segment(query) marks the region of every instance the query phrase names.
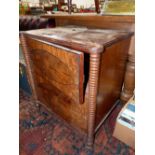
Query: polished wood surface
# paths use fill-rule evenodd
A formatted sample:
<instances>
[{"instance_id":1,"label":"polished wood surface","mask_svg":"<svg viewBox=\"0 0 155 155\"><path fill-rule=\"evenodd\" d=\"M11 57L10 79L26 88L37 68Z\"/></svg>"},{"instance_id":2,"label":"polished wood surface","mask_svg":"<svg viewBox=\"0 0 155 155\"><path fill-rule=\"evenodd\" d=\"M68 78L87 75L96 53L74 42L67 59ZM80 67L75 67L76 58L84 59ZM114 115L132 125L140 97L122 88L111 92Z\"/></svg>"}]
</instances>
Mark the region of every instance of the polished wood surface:
<instances>
[{"instance_id":1,"label":"polished wood surface","mask_svg":"<svg viewBox=\"0 0 155 155\"><path fill-rule=\"evenodd\" d=\"M70 15L68 14L64 14L64 13L62 14L53 14L51 15L47 14L41 15L41 17L48 18L59 19L63 19L76 20L91 21L100 21L109 22L107 21L111 22L109 21L114 22L124 22L133 23L134 25L135 17L136 16L130 15L102 15L95 13L74 13Z\"/></svg>"},{"instance_id":2,"label":"polished wood surface","mask_svg":"<svg viewBox=\"0 0 155 155\"><path fill-rule=\"evenodd\" d=\"M84 78L84 70L83 66L84 60L83 53L77 51L53 44L46 42L42 42L39 40L32 39L31 37L21 35L21 42L23 47L27 47L24 53L25 58L29 57L27 62L28 66L27 69L29 74L30 70L32 73L27 75L31 79L30 81L35 99L40 101L46 105L49 109L55 112L61 116L65 120L77 128L77 127L86 132L87 128L86 116L86 112L85 110L86 104L84 104L84 97L83 93L84 91L84 84L83 86Z\"/></svg>"},{"instance_id":3,"label":"polished wood surface","mask_svg":"<svg viewBox=\"0 0 155 155\"><path fill-rule=\"evenodd\" d=\"M80 66L83 66L83 53L76 51L67 49L57 46L53 44L48 45L46 44L40 44L40 42L30 38L28 39L27 40L27 46L29 47L29 51L31 54L31 58L33 63L31 67L34 69L35 78L41 77L42 79L38 85L40 85L40 87L47 87L46 89L53 89L48 87L48 82L51 86L52 84L56 91L61 93L58 94L63 97L66 100L73 100L72 102L78 103L82 103L83 101L83 68ZM36 79L35 81L39 80L40 79Z\"/></svg>"},{"instance_id":4,"label":"polished wood surface","mask_svg":"<svg viewBox=\"0 0 155 155\"><path fill-rule=\"evenodd\" d=\"M133 55L129 55L128 58L128 60L126 69L126 73L125 76L123 89L121 95L121 101L124 103L126 103L130 97L131 98L134 94L135 86L135 55L131 54Z\"/></svg>"},{"instance_id":5,"label":"polished wood surface","mask_svg":"<svg viewBox=\"0 0 155 155\"><path fill-rule=\"evenodd\" d=\"M109 111L110 107L112 107L115 102L120 98L120 94L122 89L122 87L124 80L124 76L126 67L126 63L128 55L128 51L130 43L130 38L129 38L116 43L111 46L106 48L104 53L101 54L101 61L99 77L99 85L97 97L97 103L96 122L96 128L101 121L103 117L104 119L103 115Z\"/></svg>"},{"instance_id":6,"label":"polished wood surface","mask_svg":"<svg viewBox=\"0 0 155 155\"><path fill-rule=\"evenodd\" d=\"M28 75L34 79L30 81L31 85L33 86L39 100L59 115L70 124L83 131L87 134L87 144L88 148L92 148L93 146L95 130L99 125L102 120L120 96L122 86L125 73L125 69L129 47L130 39L133 34L128 31L91 29L78 27L65 27L63 28L48 29L23 32L21 33L23 46L25 50L24 54L27 59L26 63L29 63L28 68L32 73Z\"/></svg>"},{"instance_id":7,"label":"polished wood surface","mask_svg":"<svg viewBox=\"0 0 155 155\"><path fill-rule=\"evenodd\" d=\"M99 76L100 62L100 54L96 53L92 53L94 54L90 54L90 61L89 78L89 96L88 113L88 131L87 146L88 148L92 148L93 147L94 139L95 123L96 107L97 101L97 97L98 81Z\"/></svg>"},{"instance_id":8,"label":"polished wood surface","mask_svg":"<svg viewBox=\"0 0 155 155\"><path fill-rule=\"evenodd\" d=\"M134 45L135 41L134 35L131 40L129 51L128 56L128 60L126 68L126 71L124 80L124 84L123 89L121 95L121 101L124 103L126 103L129 99L130 98L134 95L135 85L135 49Z\"/></svg>"},{"instance_id":9,"label":"polished wood surface","mask_svg":"<svg viewBox=\"0 0 155 155\"><path fill-rule=\"evenodd\" d=\"M80 14L77 13L69 15L67 14L63 14L47 15L45 14L40 17L47 18L55 19L56 26L74 25L81 26L85 26L89 28L93 28L110 29L116 29L127 30L134 31L135 17L136 16L130 15L127 16L123 15L102 15L94 13L86 13Z\"/></svg>"},{"instance_id":10,"label":"polished wood surface","mask_svg":"<svg viewBox=\"0 0 155 155\"><path fill-rule=\"evenodd\" d=\"M76 13L76 14L69 15L65 14L64 15L60 14L54 15L43 15L42 17L46 18L50 18L55 19L56 25L57 26L64 26L69 25L84 26L90 28L112 29L126 30L134 32L135 30L134 25L135 27L135 16L131 15L100 15L95 13L91 13L79 14ZM135 41L133 36L130 45L130 49L128 55L128 66L127 66L125 75L124 82L123 90L121 94L121 99L123 103L127 102L132 95L134 94L135 84L135 70L133 66L134 66L134 60L133 62L135 55ZM128 68L133 68L131 69Z\"/></svg>"},{"instance_id":11,"label":"polished wood surface","mask_svg":"<svg viewBox=\"0 0 155 155\"><path fill-rule=\"evenodd\" d=\"M57 27L59 28L51 29L46 29L34 30L25 32L23 33L28 34L35 38L39 39L43 39L49 42L56 43L56 44L65 46L71 48L89 53L98 53L103 52L104 47L109 46L114 43L118 41L129 37L133 35L133 34L134 33L125 31L117 30L111 30L105 29L107 30L97 29L92 29L77 27Z\"/></svg>"}]
</instances>

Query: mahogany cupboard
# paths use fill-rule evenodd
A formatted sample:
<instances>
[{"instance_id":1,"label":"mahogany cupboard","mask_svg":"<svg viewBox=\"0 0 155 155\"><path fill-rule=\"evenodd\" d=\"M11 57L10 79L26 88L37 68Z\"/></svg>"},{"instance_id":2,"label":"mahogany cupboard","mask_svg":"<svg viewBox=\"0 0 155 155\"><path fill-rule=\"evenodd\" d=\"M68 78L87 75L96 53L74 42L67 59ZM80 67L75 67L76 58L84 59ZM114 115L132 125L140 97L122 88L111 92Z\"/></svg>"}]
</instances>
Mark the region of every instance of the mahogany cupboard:
<instances>
[{"instance_id":1,"label":"mahogany cupboard","mask_svg":"<svg viewBox=\"0 0 155 155\"><path fill-rule=\"evenodd\" d=\"M134 27L135 23L135 16L133 15L108 15L92 14L82 13L84 14L79 14L75 13L77 14L55 14L49 15L45 14L40 17L47 18L54 20L56 24L56 26L64 26L69 25L84 26L90 28L110 29L116 29L130 31L134 32L135 31ZM134 36L133 34L131 41L129 49L127 63L125 75L124 80L123 88L122 90L120 100L121 98L121 102L125 103L134 95L135 83L135 41Z\"/></svg>"},{"instance_id":2,"label":"mahogany cupboard","mask_svg":"<svg viewBox=\"0 0 155 155\"><path fill-rule=\"evenodd\" d=\"M43 29L24 32L21 32L20 37L23 50L27 66L28 78L31 86L34 99L40 102L59 115L71 125L83 131L87 134L87 147L92 148L94 139L94 135L108 113L112 108L117 100L119 99L124 78L127 56L129 48L132 32L118 30L98 29L90 29L83 27L59 27L52 29Z\"/></svg>"}]
</instances>

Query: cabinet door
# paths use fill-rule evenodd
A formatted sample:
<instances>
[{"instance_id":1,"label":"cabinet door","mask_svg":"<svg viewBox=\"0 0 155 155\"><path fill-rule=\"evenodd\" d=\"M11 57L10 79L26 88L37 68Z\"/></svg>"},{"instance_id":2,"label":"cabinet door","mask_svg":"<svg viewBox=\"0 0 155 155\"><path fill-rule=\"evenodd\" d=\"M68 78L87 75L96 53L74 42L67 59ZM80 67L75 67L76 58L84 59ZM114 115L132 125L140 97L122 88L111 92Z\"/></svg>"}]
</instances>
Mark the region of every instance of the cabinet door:
<instances>
[{"instance_id":1,"label":"cabinet door","mask_svg":"<svg viewBox=\"0 0 155 155\"><path fill-rule=\"evenodd\" d=\"M45 42L27 37L26 36L26 40L29 53L31 61L31 67L33 72L33 76L35 83L35 88L39 99L44 102L48 105L58 98L60 98L66 102L67 103L71 102L74 103L83 103L83 87L84 71L83 67L84 59L83 53L60 46L58 46L54 44Z\"/></svg>"}]
</instances>

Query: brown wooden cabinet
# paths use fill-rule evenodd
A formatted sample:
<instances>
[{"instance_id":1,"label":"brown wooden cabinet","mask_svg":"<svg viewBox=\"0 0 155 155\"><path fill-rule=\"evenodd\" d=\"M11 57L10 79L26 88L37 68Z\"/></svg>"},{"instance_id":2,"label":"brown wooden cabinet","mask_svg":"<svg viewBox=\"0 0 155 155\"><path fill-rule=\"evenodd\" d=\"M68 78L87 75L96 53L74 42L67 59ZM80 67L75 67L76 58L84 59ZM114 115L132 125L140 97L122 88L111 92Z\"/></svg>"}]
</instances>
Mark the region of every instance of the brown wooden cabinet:
<instances>
[{"instance_id":1,"label":"brown wooden cabinet","mask_svg":"<svg viewBox=\"0 0 155 155\"><path fill-rule=\"evenodd\" d=\"M25 58L27 65L27 71L33 94L33 96L36 101L40 101L50 109L59 115L71 125L83 131L87 134L87 147L93 147L94 135L108 113L118 99L119 99L123 83L128 52L131 37L133 33L125 31L102 29L90 29L78 27L60 27L58 28L29 31L21 33L21 41Z\"/></svg>"}]
</instances>

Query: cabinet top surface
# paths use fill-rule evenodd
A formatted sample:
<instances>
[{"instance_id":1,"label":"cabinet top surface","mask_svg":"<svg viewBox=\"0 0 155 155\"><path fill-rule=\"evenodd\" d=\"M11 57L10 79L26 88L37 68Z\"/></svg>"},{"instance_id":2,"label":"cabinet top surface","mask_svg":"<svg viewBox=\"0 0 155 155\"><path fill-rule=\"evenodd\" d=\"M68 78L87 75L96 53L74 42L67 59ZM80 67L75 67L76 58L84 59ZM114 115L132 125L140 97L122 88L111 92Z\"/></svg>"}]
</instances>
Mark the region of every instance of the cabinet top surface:
<instances>
[{"instance_id":1,"label":"cabinet top surface","mask_svg":"<svg viewBox=\"0 0 155 155\"><path fill-rule=\"evenodd\" d=\"M71 48L89 53L103 52L104 45L105 46L107 46L112 44L120 40L130 37L133 33L131 32L123 31L119 30L103 29L89 29L85 27L67 26L69 27L59 27L47 29L31 30L32 31L21 32L23 33L36 39L37 39L53 43L63 46Z\"/></svg>"}]
</instances>

